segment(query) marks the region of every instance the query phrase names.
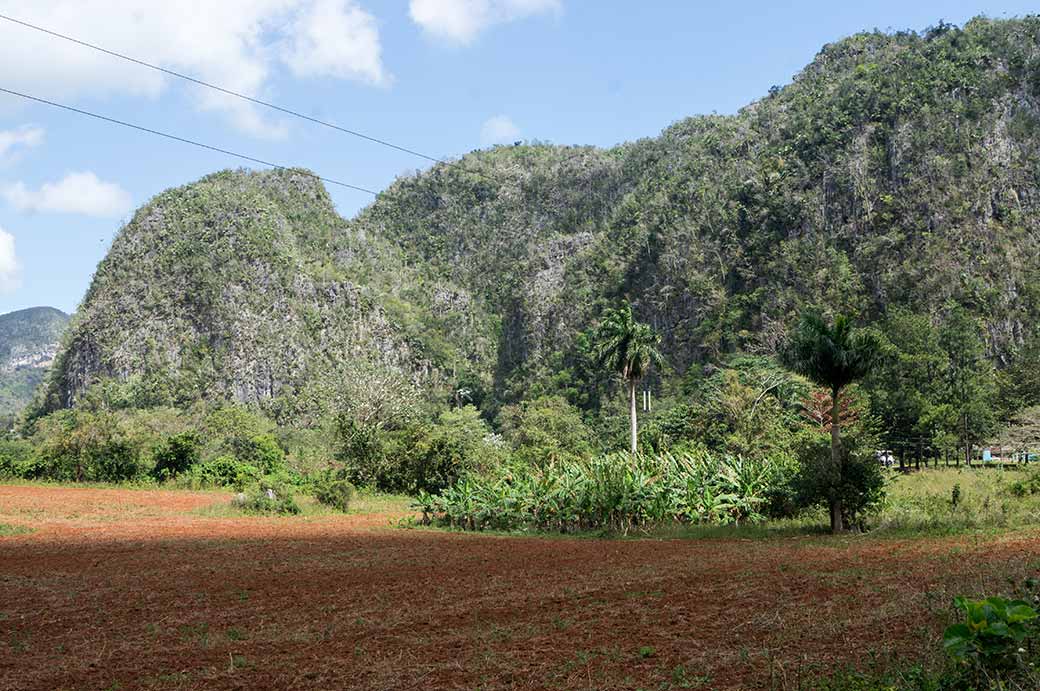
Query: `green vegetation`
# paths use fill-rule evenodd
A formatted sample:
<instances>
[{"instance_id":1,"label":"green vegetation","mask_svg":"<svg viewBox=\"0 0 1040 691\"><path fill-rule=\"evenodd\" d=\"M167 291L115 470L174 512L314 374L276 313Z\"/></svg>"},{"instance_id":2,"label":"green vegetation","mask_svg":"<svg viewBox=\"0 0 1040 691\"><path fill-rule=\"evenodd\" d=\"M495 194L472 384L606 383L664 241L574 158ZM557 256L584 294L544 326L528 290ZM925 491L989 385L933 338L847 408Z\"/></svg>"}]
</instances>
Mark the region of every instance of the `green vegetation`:
<instances>
[{"instance_id":1,"label":"green vegetation","mask_svg":"<svg viewBox=\"0 0 1040 691\"><path fill-rule=\"evenodd\" d=\"M789 346L788 357L794 368L819 385L825 387L830 393L831 407L828 425L830 429L830 464L815 463L812 474L813 486L809 491L810 495L825 497L828 504L832 532L842 532L848 513L852 519L862 507L858 506L850 511L844 507L851 502L869 505L870 500L858 501L859 495L871 493L868 487L880 489L880 483L865 477L872 459L854 458L847 443L843 449L841 438L841 396L845 388L868 374L878 358L880 347L878 337L872 333L856 330L846 316L838 315L831 326L819 313L807 312L802 318ZM861 450L869 453L869 447Z\"/></svg>"},{"instance_id":2,"label":"green vegetation","mask_svg":"<svg viewBox=\"0 0 1040 691\"><path fill-rule=\"evenodd\" d=\"M247 513L265 515L297 515L303 512L293 497L291 485L283 479L269 476L259 480L246 491L237 495L233 502L234 506L241 509Z\"/></svg>"},{"instance_id":3,"label":"green vegetation","mask_svg":"<svg viewBox=\"0 0 1040 691\"><path fill-rule=\"evenodd\" d=\"M673 523L761 521L770 511L769 498L783 483L785 468L777 464L698 454L648 456L617 453L591 459L557 463L540 468L521 464L501 465L483 473L470 474L438 496L420 494L416 506L423 514L425 523L435 520L453 527L484 530L537 530L571 532L605 529L622 532Z\"/></svg>"},{"instance_id":4,"label":"green vegetation","mask_svg":"<svg viewBox=\"0 0 1040 691\"><path fill-rule=\"evenodd\" d=\"M1036 610L1026 602L1021 600L1009 601L999 597L992 597L976 601L959 596L955 601L955 606L964 613L964 622L949 626L944 633L944 645L946 650L955 661L971 668L977 677L990 672L1000 672L1023 667L1024 647L1031 633L1029 624L1039 617Z\"/></svg>"},{"instance_id":5,"label":"green vegetation","mask_svg":"<svg viewBox=\"0 0 1040 691\"><path fill-rule=\"evenodd\" d=\"M20 535L31 533L33 529L20 525L13 525L4 523L0 523L0 537Z\"/></svg>"},{"instance_id":6,"label":"green vegetation","mask_svg":"<svg viewBox=\"0 0 1040 691\"><path fill-rule=\"evenodd\" d=\"M69 320L69 316L53 308L37 307L0 315L0 420L6 428L14 418L31 400L34 392L44 379L47 368L54 357L62 334Z\"/></svg>"},{"instance_id":7,"label":"green vegetation","mask_svg":"<svg viewBox=\"0 0 1040 691\"><path fill-rule=\"evenodd\" d=\"M313 482L311 488L313 495L318 502L344 513L348 511L356 491L355 487L346 480L330 478L320 478Z\"/></svg>"},{"instance_id":8,"label":"green vegetation","mask_svg":"<svg viewBox=\"0 0 1040 691\"><path fill-rule=\"evenodd\" d=\"M966 480L943 518L930 503L896 512L874 452L891 449L901 465L973 460L971 450L1004 434L1026 460L1040 397L1040 249L1032 239L1040 235L1038 17L939 26L922 32L862 33L825 47L793 81L735 115L687 118L654 137L605 150L537 143L472 152L461 166L441 165L397 180L355 219L341 219L321 183L299 171L224 171L154 197L121 229L65 335L48 379L0 452L0 472L6 476L84 482L150 482L253 491L274 479L321 496L332 506L351 506L350 487L417 495L448 523L477 528L577 530L815 517L826 507L832 529L988 524L990 513ZM1024 507L1035 489L1024 475L1007 500ZM638 387L652 391L653 410L637 411Z\"/></svg>"},{"instance_id":9,"label":"green vegetation","mask_svg":"<svg viewBox=\"0 0 1040 691\"><path fill-rule=\"evenodd\" d=\"M735 115L687 118L654 137L605 150L534 143L473 152L458 166L441 165L398 180L354 220L338 217L322 185L296 171L222 172L155 197L122 229L100 267L58 355L53 375L33 407L34 417L98 396L112 407L188 406L197 401L250 403L283 427L319 429L342 414L363 427L392 430L414 415L434 420L444 406L474 405L492 425L503 407L544 396L563 396L598 434L600 419L618 414L610 372L598 368L590 337L625 296L634 319L660 333L662 362L645 380L662 412L691 393L683 387L738 353L775 354L805 306L856 316L864 326L911 320L893 341L903 358L863 384L886 419L887 446L921 456L987 438L992 421L1040 400L1035 364L1040 361L1037 223L1037 18L972 20L963 27L943 25L918 33L865 32L826 46L792 81ZM921 398L894 380L940 351L943 355Z\"/></svg>"}]
</instances>

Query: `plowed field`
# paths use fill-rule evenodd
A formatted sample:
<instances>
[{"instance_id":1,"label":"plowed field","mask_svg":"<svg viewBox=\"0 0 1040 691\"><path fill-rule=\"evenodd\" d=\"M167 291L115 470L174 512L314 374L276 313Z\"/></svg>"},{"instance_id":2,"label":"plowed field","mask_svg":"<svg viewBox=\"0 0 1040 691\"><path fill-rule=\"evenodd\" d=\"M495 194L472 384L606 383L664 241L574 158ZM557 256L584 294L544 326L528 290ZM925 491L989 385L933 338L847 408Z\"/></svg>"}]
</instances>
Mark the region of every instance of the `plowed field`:
<instances>
[{"instance_id":1,"label":"plowed field","mask_svg":"<svg viewBox=\"0 0 1040 691\"><path fill-rule=\"evenodd\" d=\"M802 537L765 540L620 540L502 537L392 528L389 514L280 518L213 517L200 509L229 498L215 493L0 486L0 525L30 527L34 532L0 531L0 689L524 689L811 688L813 676L841 665L869 666L872 656L917 658L934 649L951 596L1001 589L1008 578L1034 573L1040 563L1040 536L1018 533L999 538L895 539Z\"/></svg>"}]
</instances>

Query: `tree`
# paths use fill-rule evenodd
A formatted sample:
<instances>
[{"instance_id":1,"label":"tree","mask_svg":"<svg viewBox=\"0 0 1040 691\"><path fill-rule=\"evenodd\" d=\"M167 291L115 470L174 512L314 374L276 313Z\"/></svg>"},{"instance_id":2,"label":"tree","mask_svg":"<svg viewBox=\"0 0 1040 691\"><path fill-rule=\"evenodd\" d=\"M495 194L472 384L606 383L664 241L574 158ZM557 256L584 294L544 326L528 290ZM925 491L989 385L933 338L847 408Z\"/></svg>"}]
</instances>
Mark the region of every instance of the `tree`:
<instances>
[{"instance_id":1,"label":"tree","mask_svg":"<svg viewBox=\"0 0 1040 691\"><path fill-rule=\"evenodd\" d=\"M840 434L841 424L841 395L844 388L868 374L877 360L881 351L880 339L874 332L855 328L847 316L838 314L830 324L819 312L807 311L802 316L798 326L789 343L786 355L791 367L831 392L831 473L838 487L842 484L843 466ZM829 498L831 530L836 533L844 530L841 492L833 492Z\"/></svg>"},{"instance_id":2,"label":"tree","mask_svg":"<svg viewBox=\"0 0 1040 691\"><path fill-rule=\"evenodd\" d=\"M513 446L516 458L530 465L540 467L554 463L575 461L592 455L591 433L585 424L578 409L571 405L562 396L544 396L505 407L499 416L502 433Z\"/></svg>"},{"instance_id":3,"label":"tree","mask_svg":"<svg viewBox=\"0 0 1040 691\"><path fill-rule=\"evenodd\" d=\"M905 308L895 307L887 313L882 328L886 342L886 355L876 366L866 382L871 398L871 410L880 417L882 433L881 437L885 447L897 451L902 468L909 450L935 450L942 430L944 384L949 363L947 355L941 346L939 332L929 315L915 313Z\"/></svg>"},{"instance_id":4,"label":"tree","mask_svg":"<svg viewBox=\"0 0 1040 691\"><path fill-rule=\"evenodd\" d=\"M996 377L992 363L986 356L981 323L958 304L952 303L946 307L948 311L940 338L940 342L948 357L945 394L947 407L951 412L946 426L959 437L966 463L971 464L971 448L993 432L996 426L995 398L996 394Z\"/></svg>"},{"instance_id":5,"label":"tree","mask_svg":"<svg viewBox=\"0 0 1040 691\"><path fill-rule=\"evenodd\" d=\"M629 401L631 453L637 453L638 429L636 399L636 387L652 364L660 364L661 357L657 347L661 339L648 325L637 322L633 315L631 305L627 300L620 308L608 311L597 329L596 358L598 364L619 375L627 387Z\"/></svg>"}]
</instances>

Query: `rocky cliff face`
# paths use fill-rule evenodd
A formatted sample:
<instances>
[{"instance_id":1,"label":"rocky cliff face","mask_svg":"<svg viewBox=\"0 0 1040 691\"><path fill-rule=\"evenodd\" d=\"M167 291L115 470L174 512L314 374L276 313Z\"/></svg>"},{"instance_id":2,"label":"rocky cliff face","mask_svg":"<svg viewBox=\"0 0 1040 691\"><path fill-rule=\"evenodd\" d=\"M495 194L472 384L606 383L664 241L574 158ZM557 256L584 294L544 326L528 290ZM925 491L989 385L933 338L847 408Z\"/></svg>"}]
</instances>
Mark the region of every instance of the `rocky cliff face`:
<instances>
[{"instance_id":1,"label":"rocky cliff face","mask_svg":"<svg viewBox=\"0 0 1040 691\"><path fill-rule=\"evenodd\" d=\"M974 20L962 29L944 25L923 33L864 33L828 46L792 82L733 116L691 117L653 138L609 149L539 145L494 148L395 182L354 220L336 215L322 186L300 172L222 173L159 196L135 214L103 262L56 363L44 408L71 406L91 385L107 380L132 383L149 396L181 403L210 396L257 402L288 419L309 419L396 379L435 399L460 386L500 403L551 388L582 362L578 337L606 306L626 295L663 336L670 378L737 349L771 353L802 306L816 304L877 320L896 304L942 319L944 304L956 300L985 322L992 358L1004 366L1037 334L1040 312L1040 18L1004 21Z\"/></svg>"},{"instance_id":2,"label":"rocky cliff face","mask_svg":"<svg viewBox=\"0 0 1040 691\"><path fill-rule=\"evenodd\" d=\"M405 320L390 321L381 301L393 298L358 280L374 266L391 271L394 258L377 243L358 235L334 211L323 187L301 172L244 173L228 171L161 195L142 208L119 234L102 264L60 351L43 405L48 408L72 406L90 386L104 382L127 385L132 404L184 404L199 399L225 399L261 404L275 415L306 419L365 383L367 377L395 373L415 387L436 387L439 375L400 329Z\"/></svg>"},{"instance_id":3,"label":"rocky cliff face","mask_svg":"<svg viewBox=\"0 0 1040 691\"><path fill-rule=\"evenodd\" d=\"M37 307L0 315L0 416L14 415L29 403L35 390L44 378L45 372L51 365L58 350L61 336L70 318L61 311L46 307Z\"/></svg>"}]
</instances>

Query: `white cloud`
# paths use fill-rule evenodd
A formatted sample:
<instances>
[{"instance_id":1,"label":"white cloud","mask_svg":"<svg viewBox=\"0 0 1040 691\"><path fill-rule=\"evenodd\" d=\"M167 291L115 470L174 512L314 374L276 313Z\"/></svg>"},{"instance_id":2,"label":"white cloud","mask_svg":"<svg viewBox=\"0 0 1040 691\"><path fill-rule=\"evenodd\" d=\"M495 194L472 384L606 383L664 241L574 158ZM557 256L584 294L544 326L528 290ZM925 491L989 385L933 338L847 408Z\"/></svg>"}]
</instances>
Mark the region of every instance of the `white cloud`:
<instances>
[{"instance_id":1,"label":"white cloud","mask_svg":"<svg viewBox=\"0 0 1040 691\"><path fill-rule=\"evenodd\" d=\"M545 13L559 13L562 9L561 0L410 0L409 11L412 20L430 35L459 44L469 44L482 32L491 26Z\"/></svg>"},{"instance_id":2,"label":"white cloud","mask_svg":"<svg viewBox=\"0 0 1040 691\"><path fill-rule=\"evenodd\" d=\"M521 134L520 130L514 122L508 117L504 115L498 115L488 119L483 125L481 131L481 141L483 146L489 146L497 144L507 144L512 143L519 139Z\"/></svg>"},{"instance_id":3,"label":"white cloud","mask_svg":"<svg viewBox=\"0 0 1040 691\"><path fill-rule=\"evenodd\" d=\"M101 181L92 171L70 173L57 182L44 184L36 191L19 182L3 187L0 192L7 202L22 212L50 212L80 214L97 217L120 217L131 209L131 197L119 184Z\"/></svg>"},{"instance_id":4,"label":"white cloud","mask_svg":"<svg viewBox=\"0 0 1040 691\"><path fill-rule=\"evenodd\" d=\"M296 17L291 36L284 49L284 60L297 76L305 77L326 75L362 81L375 85L385 85L389 79L382 66L380 38L374 18L355 4L338 0L318 0Z\"/></svg>"},{"instance_id":5,"label":"white cloud","mask_svg":"<svg viewBox=\"0 0 1040 691\"><path fill-rule=\"evenodd\" d=\"M274 71L283 64L296 76L313 77L326 76L375 84L387 83L375 19L354 0L224 0L203 3L195 0L37 0L0 0L2 13L255 97L265 97ZM0 22L0 79L6 87L44 97L67 99L116 95L158 98L175 80L157 72L9 22ZM251 104L204 88L184 85L201 109L223 113L240 129L258 136L280 136L285 126Z\"/></svg>"},{"instance_id":6,"label":"white cloud","mask_svg":"<svg viewBox=\"0 0 1040 691\"><path fill-rule=\"evenodd\" d=\"M20 266L17 259L15 249L15 238L11 234L0 228L0 293L8 293L17 289L21 285L20 274Z\"/></svg>"},{"instance_id":7,"label":"white cloud","mask_svg":"<svg viewBox=\"0 0 1040 691\"><path fill-rule=\"evenodd\" d=\"M19 147L26 148L32 148L42 143L44 136L44 129L28 125L12 130L0 131L0 160L6 159L11 152Z\"/></svg>"}]
</instances>

